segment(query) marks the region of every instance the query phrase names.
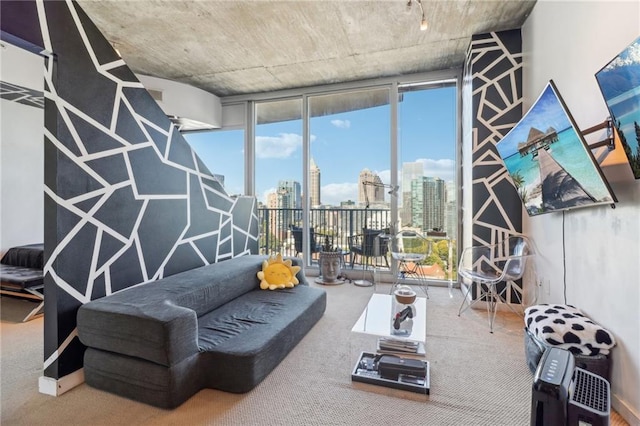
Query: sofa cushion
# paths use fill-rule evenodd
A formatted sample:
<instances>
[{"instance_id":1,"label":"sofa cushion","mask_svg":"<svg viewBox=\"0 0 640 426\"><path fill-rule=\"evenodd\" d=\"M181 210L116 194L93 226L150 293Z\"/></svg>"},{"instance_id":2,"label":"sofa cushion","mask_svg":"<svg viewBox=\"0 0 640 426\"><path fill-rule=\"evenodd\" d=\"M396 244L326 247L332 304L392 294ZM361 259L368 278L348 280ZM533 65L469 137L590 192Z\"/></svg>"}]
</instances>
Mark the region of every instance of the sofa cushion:
<instances>
[{"instance_id":1,"label":"sofa cushion","mask_svg":"<svg viewBox=\"0 0 640 426\"><path fill-rule=\"evenodd\" d=\"M326 291L308 286L297 286L293 288L270 292L258 290L249 293L200 318L198 325L198 344L209 365L210 386L225 391L238 393L248 391L257 385L289 352L306 334L322 316L326 308Z\"/></svg>"}]
</instances>

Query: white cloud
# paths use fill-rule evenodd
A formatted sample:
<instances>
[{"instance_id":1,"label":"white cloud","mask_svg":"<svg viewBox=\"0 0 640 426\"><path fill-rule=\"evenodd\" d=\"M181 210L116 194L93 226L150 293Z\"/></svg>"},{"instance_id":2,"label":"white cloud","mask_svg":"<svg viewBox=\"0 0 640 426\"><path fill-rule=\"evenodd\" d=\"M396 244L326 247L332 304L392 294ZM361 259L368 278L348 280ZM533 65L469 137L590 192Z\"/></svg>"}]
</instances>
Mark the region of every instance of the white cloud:
<instances>
[{"instance_id":1,"label":"white cloud","mask_svg":"<svg viewBox=\"0 0 640 426\"><path fill-rule=\"evenodd\" d=\"M358 193L358 184L349 182L347 183L335 183L321 186L321 201L323 204L330 205L339 206L340 202L344 201L351 200L357 203Z\"/></svg>"},{"instance_id":2,"label":"white cloud","mask_svg":"<svg viewBox=\"0 0 640 426\"><path fill-rule=\"evenodd\" d=\"M417 159L416 161L423 163L424 167L424 176L432 177L436 177L441 179L445 181L453 181L455 176L455 172L456 168L455 161L451 159L441 159L437 160L429 159Z\"/></svg>"},{"instance_id":3,"label":"white cloud","mask_svg":"<svg viewBox=\"0 0 640 426\"><path fill-rule=\"evenodd\" d=\"M385 170L377 172L378 175L384 184L390 184L391 179L390 178L390 170Z\"/></svg>"},{"instance_id":4,"label":"white cloud","mask_svg":"<svg viewBox=\"0 0 640 426\"><path fill-rule=\"evenodd\" d=\"M261 196L259 195L257 196L258 200L266 205L268 199L268 195L271 193L275 193L277 189L274 186L263 191Z\"/></svg>"},{"instance_id":5,"label":"white cloud","mask_svg":"<svg viewBox=\"0 0 640 426\"><path fill-rule=\"evenodd\" d=\"M264 159L267 158L277 158L281 159L290 157L298 149L302 147L302 139L301 135L290 133L282 133L277 136L256 136L256 157Z\"/></svg>"},{"instance_id":6,"label":"white cloud","mask_svg":"<svg viewBox=\"0 0 640 426\"><path fill-rule=\"evenodd\" d=\"M351 123L350 122L349 120L342 120L334 119L336 120L331 120L331 124L338 128L350 128Z\"/></svg>"}]
</instances>

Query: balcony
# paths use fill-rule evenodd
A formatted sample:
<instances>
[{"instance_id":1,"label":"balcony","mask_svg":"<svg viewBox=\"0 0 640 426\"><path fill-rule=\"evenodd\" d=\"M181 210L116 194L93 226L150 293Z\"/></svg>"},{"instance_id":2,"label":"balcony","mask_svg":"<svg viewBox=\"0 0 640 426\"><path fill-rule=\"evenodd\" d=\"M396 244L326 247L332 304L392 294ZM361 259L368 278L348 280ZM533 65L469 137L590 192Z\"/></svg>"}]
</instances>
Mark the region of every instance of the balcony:
<instances>
[{"instance_id":1,"label":"balcony","mask_svg":"<svg viewBox=\"0 0 640 426\"><path fill-rule=\"evenodd\" d=\"M392 223L390 210L377 208L357 209L329 208L310 210L309 227L313 228L317 250L312 250L310 268L318 269L319 251L333 251L340 250L345 253L345 271L349 273L352 261L349 244L351 237L362 233L363 228L385 230ZM259 253L269 255L280 253L284 256L296 256L303 257L303 253L297 253L292 227L303 227L303 209L284 209L258 208L260 230ZM432 253L420 267L424 275L430 280L455 281L457 276L456 251L456 240L441 234L426 237L432 242ZM384 277L390 278L395 268L388 253L380 253L380 257L371 258L368 267L372 271L372 266ZM361 270L368 265L358 256L353 263L353 270Z\"/></svg>"}]
</instances>

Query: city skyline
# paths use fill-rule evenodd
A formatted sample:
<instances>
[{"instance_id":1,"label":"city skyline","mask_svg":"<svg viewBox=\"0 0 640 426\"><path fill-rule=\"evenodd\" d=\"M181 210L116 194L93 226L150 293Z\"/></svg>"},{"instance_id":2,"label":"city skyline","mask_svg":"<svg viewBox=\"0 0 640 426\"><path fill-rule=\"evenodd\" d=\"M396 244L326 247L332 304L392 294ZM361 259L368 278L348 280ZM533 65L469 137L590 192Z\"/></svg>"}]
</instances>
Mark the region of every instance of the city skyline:
<instances>
[{"instance_id":1,"label":"city skyline","mask_svg":"<svg viewBox=\"0 0 640 426\"><path fill-rule=\"evenodd\" d=\"M375 107L310 118L310 156L321 172L320 185L320 200L322 205L339 206L341 202L351 200L357 203L360 189L358 181L360 171L366 168L377 174L385 185L390 183L390 133L389 104ZM403 93L399 106L398 129L398 145L399 169L398 184L402 187L402 163L422 163L424 176L440 178L446 182L453 182L455 178L456 114L456 87L439 88ZM256 195L259 201L266 204L267 194L276 192L278 182L282 180L295 180L302 183L302 120L297 120L256 125L256 173ZM227 191L231 194L244 193L244 132L240 130L227 131L186 134L187 139L211 172L224 175ZM399 201L403 195L399 190ZM385 200L390 201L387 193ZM314 183L311 177L310 186Z\"/></svg>"}]
</instances>

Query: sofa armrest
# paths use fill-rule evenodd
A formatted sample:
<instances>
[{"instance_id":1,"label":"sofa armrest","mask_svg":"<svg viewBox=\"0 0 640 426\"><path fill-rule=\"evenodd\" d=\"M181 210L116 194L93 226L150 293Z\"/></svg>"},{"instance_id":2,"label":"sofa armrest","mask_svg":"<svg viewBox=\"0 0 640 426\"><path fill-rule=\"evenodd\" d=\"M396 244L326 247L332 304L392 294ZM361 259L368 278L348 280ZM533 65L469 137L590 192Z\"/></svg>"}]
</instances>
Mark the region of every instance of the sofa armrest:
<instances>
[{"instance_id":1,"label":"sofa armrest","mask_svg":"<svg viewBox=\"0 0 640 426\"><path fill-rule=\"evenodd\" d=\"M167 302L148 304L137 302L126 303L121 301L112 304L107 297L87 303L80 307L77 314L77 322L79 339L86 346L148 360L166 366L171 366L198 352L197 331L197 317L195 311Z\"/></svg>"}]
</instances>

